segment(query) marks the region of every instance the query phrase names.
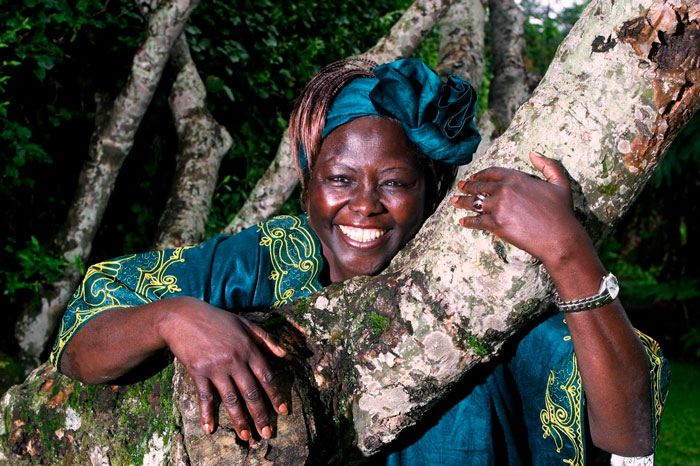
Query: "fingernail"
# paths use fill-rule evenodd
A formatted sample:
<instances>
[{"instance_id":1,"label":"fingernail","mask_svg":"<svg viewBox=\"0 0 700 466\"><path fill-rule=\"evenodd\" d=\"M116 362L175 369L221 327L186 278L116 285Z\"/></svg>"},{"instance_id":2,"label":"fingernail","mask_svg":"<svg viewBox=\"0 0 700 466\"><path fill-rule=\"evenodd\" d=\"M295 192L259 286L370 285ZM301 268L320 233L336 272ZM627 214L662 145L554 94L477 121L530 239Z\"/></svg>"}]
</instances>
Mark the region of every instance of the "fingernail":
<instances>
[{"instance_id":1,"label":"fingernail","mask_svg":"<svg viewBox=\"0 0 700 466\"><path fill-rule=\"evenodd\" d=\"M266 426L262 428L261 434L263 438L268 439L271 437L271 430L269 426Z\"/></svg>"},{"instance_id":2,"label":"fingernail","mask_svg":"<svg viewBox=\"0 0 700 466\"><path fill-rule=\"evenodd\" d=\"M242 440L249 440L250 438L250 432L247 430L243 430L240 432L240 436Z\"/></svg>"},{"instance_id":3,"label":"fingernail","mask_svg":"<svg viewBox=\"0 0 700 466\"><path fill-rule=\"evenodd\" d=\"M475 174L471 174L469 177L470 180L473 180L475 178Z\"/></svg>"},{"instance_id":4,"label":"fingernail","mask_svg":"<svg viewBox=\"0 0 700 466\"><path fill-rule=\"evenodd\" d=\"M450 200L451 200L452 203L456 203L458 201L459 197L457 196L452 196Z\"/></svg>"},{"instance_id":5,"label":"fingernail","mask_svg":"<svg viewBox=\"0 0 700 466\"><path fill-rule=\"evenodd\" d=\"M213 429L211 425L209 423L205 423L203 426L204 433L208 435L212 433Z\"/></svg>"},{"instance_id":6,"label":"fingernail","mask_svg":"<svg viewBox=\"0 0 700 466\"><path fill-rule=\"evenodd\" d=\"M279 413L284 414L288 414L288 410L286 405L287 404L283 403L279 405L278 409Z\"/></svg>"},{"instance_id":7,"label":"fingernail","mask_svg":"<svg viewBox=\"0 0 700 466\"><path fill-rule=\"evenodd\" d=\"M460 189L463 188L466 183L464 180L458 182L458 186Z\"/></svg>"}]
</instances>

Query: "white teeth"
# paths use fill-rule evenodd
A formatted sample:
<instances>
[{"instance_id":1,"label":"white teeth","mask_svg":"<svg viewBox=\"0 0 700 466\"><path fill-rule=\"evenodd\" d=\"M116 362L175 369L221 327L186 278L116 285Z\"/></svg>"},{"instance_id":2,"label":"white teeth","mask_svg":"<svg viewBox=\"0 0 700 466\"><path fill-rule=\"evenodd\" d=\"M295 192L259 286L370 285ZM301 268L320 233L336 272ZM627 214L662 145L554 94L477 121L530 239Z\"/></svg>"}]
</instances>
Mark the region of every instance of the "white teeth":
<instances>
[{"instance_id":1,"label":"white teeth","mask_svg":"<svg viewBox=\"0 0 700 466\"><path fill-rule=\"evenodd\" d=\"M388 230L381 229L365 228L360 228L342 225L338 225L341 231L347 236L353 240L362 243L368 242L378 238L384 235Z\"/></svg>"}]
</instances>

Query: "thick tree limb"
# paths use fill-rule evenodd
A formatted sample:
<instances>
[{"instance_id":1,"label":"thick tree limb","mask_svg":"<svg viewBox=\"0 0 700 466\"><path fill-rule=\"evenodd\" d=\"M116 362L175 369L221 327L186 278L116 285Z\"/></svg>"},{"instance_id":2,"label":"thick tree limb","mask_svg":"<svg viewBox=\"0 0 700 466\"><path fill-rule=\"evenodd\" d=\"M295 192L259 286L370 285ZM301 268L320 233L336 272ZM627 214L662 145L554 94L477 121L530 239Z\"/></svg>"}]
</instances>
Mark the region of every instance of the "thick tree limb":
<instances>
[{"instance_id":1,"label":"thick tree limb","mask_svg":"<svg viewBox=\"0 0 700 466\"><path fill-rule=\"evenodd\" d=\"M86 261L123 161L131 150L136 132L149 105L168 59L169 52L182 30L189 16L197 4L197 0L171 0L162 2L149 18L144 41L134 57L130 76L125 86L113 104L108 118L98 122L92 136L88 158L81 171L77 185L77 189L57 243L61 255L71 263ZM77 285L81 274L77 265L71 265L66 270L63 278L54 283L48 283L43 286L46 291L40 299L40 307L30 306L25 308L17 323L16 336L20 346L26 354L37 357L45 347L64 309L70 295Z\"/></svg>"},{"instance_id":2,"label":"thick tree limb","mask_svg":"<svg viewBox=\"0 0 700 466\"><path fill-rule=\"evenodd\" d=\"M416 0L393 26L390 31L371 48L360 56L381 64L412 55L416 49L445 13L453 2L453 0Z\"/></svg>"},{"instance_id":3,"label":"thick tree limb","mask_svg":"<svg viewBox=\"0 0 700 466\"><path fill-rule=\"evenodd\" d=\"M436 70L442 78L454 74L467 80L477 92L480 90L484 72L484 34L485 12L480 0L457 0L449 8L440 23L439 63Z\"/></svg>"},{"instance_id":4,"label":"thick tree limb","mask_svg":"<svg viewBox=\"0 0 700 466\"><path fill-rule=\"evenodd\" d=\"M155 250L199 242L203 239L219 169L223 157L231 146L232 140L227 130L217 122L206 107L206 89L192 59L184 31L171 50L171 62L177 73L169 99L170 106L179 141L179 147L176 157L176 173L166 205L160 219L154 244Z\"/></svg>"},{"instance_id":5,"label":"thick tree limb","mask_svg":"<svg viewBox=\"0 0 700 466\"><path fill-rule=\"evenodd\" d=\"M281 328L286 345L303 349L296 360L284 364L295 373L293 414L283 422L303 419L312 442L311 455L326 450L375 452L416 419L479 361L492 358L514 329L533 317L549 297L551 286L545 272L525 254L482 233L464 230L456 224L459 215L445 202L382 276L358 277L277 312L300 329ZM575 182L575 206L594 238L600 238L623 214L652 173L676 134L700 107L700 6L690 0L600 0L592 2L558 51L556 58L533 97L516 113L511 126L471 170L495 164L529 170L525 161L530 148L560 158ZM34 465L61 457L86 458L90 455L137 461L159 457L161 465L173 452L170 440L179 435L179 427L198 422L193 410L182 409L181 425L155 414L169 412L167 377L159 376L131 389L96 387L86 390L49 370L38 371L22 386L13 387L0 402L0 461ZM262 458L272 463L284 454L273 441L256 444ZM120 422L92 422L112 407L125 406ZM235 445L234 434L225 428L223 410L217 448ZM187 449L211 440L192 434L183 435ZM129 442L115 441L133 421L145 429L135 428ZM378 332L368 317L373 314L384 316L386 324ZM339 450L328 436L335 432L346 433ZM212 465L226 461L210 449ZM136 453L125 452L124 445L142 445ZM175 401L187 404L187 396Z\"/></svg>"},{"instance_id":6,"label":"thick tree limb","mask_svg":"<svg viewBox=\"0 0 700 466\"><path fill-rule=\"evenodd\" d=\"M529 94L526 81L527 71L524 64L525 45L524 32L524 13L513 0L489 0L490 21L492 33L493 75L489 95L489 108L494 109L491 118L501 133L509 124L518 107L525 101Z\"/></svg>"},{"instance_id":7,"label":"thick tree limb","mask_svg":"<svg viewBox=\"0 0 700 466\"><path fill-rule=\"evenodd\" d=\"M257 223L276 214L291 195L298 183L295 166L289 151L289 130L285 130L273 161L251 192L243 206L222 233L234 234L247 227ZM380 63L388 62L411 55L439 20L450 5L451 0L416 0L393 26L390 31L371 48L360 56Z\"/></svg>"}]
</instances>

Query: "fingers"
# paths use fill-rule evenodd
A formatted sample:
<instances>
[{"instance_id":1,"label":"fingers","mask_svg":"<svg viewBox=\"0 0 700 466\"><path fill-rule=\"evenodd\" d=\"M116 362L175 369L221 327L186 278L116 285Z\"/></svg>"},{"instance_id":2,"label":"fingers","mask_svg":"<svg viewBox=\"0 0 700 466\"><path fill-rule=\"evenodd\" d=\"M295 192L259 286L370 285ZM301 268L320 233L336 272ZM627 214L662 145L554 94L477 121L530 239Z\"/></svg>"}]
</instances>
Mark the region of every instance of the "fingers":
<instances>
[{"instance_id":1,"label":"fingers","mask_svg":"<svg viewBox=\"0 0 700 466\"><path fill-rule=\"evenodd\" d=\"M270 400L275 410L280 414L288 414L288 408L274 374L269 368L264 358L252 355L249 364L252 371ZM243 319L240 319L248 328L250 334L256 342L264 347L278 357L284 357L288 354L284 349L279 346L268 333L258 326Z\"/></svg>"},{"instance_id":2,"label":"fingers","mask_svg":"<svg viewBox=\"0 0 700 466\"><path fill-rule=\"evenodd\" d=\"M497 190L500 182L490 181L464 180L459 182L458 185L459 190L466 194L474 195L482 193L485 194L493 194Z\"/></svg>"},{"instance_id":3,"label":"fingers","mask_svg":"<svg viewBox=\"0 0 700 466\"><path fill-rule=\"evenodd\" d=\"M253 337L254 341L268 350L277 357L284 357L288 354L282 347L278 345L270 335L264 330L258 326L246 320L241 318L241 322L246 326L249 331L249 334Z\"/></svg>"},{"instance_id":4,"label":"fingers","mask_svg":"<svg viewBox=\"0 0 700 466\"><path fill-rule=\"evenodd\" d=\"M258 361L252 359L250 367L276 411L280 414L288 415L288 407L284 396L279 386L277 378L274 373L269 368L265 360L261 357Z\"/></svg>"},{"instance_id":5,"label":"fingers","mask_svg":"<svg viewBox=\"0 0 700 466\"><path fill-rule=\"evenodd\" d=\"M464 227L472 229L492 231L495 227L494 222L492 217L488 215L477 215L475 216L464 217L460 219L460 224Z\"/></svg>"},{"instance_id":6,"label":"fingers","mask_svg":"<svg viewBox=\"0 0 700 466\"><path fill-rule=\"evenodd\" d=\"M475 181L502 181L508 174L510 170L504 168L498 167L491 167L475 173L470 176L470 180Z\"/></svg>"},{"instance_id":7,"label":"fingers","mask_svg":"<svg viewBox=\"0 0 700 466\"><path fill-rule=\"evenodd\" d=\"M450 199L453 206L469 210L476 212L480 214L485 212L489 209L486 205L490 196L487 194L482 194L480 193L475 195L459 196L454 196Z\"/></svg>"},{"instance_id":8,"label":"fingers","mask_svg":"<svg viewBox=\"0 0 700 466\"><path fill-rule=\"evenodd\" d=\"M269 439L272 434L266 405L263 392L258 384L252 376L249 371L238 371L234 376L234 380L239 390L248 411L255 425L258 432L262 438Z\"/></svg>"},{"instance_id":9,"label":"fingers","mask_svg":"<svg viewBox=\"0 0 700 466\"><path fill-rule=\"evenodd\" d=\"M203 430L207 435L212 433L214 429L213 400L213 391L210 383L208 379L203 377L195 376L193 378L198 393L200 416L200 420Z\"/></svg>"},{"instance_id":10,"label":"fingers","mask_svg":"<svg viewBox=\"0 0 700 466\"><path fill-rule=\"evenodd\" d=\"M251 433L246 414L242 406L243 401L239 395L238 391L234 386L229 377L223 376L211 380L219 393L222 402L233 424L235 430L240 438L246 441L251 438Z\"/></svg>"},{"instance_id":11,"label":"fingers","mask_svg":"<svg viewBox=\"0 0 700 466\"><path fill-rule=\"evenodd\" d=\"M536 152L532 151L529 154L530 160L535 168L542 172L547 181L553 184L569 188L569 182L561 165L555 160L544 156Z\"/></svg>"}]
</instances>

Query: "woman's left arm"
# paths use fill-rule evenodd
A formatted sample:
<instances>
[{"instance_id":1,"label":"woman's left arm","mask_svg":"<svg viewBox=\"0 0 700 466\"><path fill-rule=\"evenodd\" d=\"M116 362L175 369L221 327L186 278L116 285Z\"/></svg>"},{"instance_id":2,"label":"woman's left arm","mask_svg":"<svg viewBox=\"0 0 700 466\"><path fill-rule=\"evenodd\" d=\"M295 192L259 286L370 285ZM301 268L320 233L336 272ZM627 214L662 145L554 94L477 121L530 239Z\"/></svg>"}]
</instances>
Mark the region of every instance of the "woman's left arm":
<instances>
[{"instance_id":1,"label":"woman's left arm","mask_svg":"<svg viewBox=\"0 0 700 466\"><path fill-rule=\"evenodd\" d=\"M543 173L546 181L512 170L500 168L486 169L459 183L459 189L466 195L452 197L452 205L478 212L476 216L463 217L460 222L464 227L489 231L540 260L553 280L562 301L571 301L596 295L606 271L599 259L592 241L573 213L570 186L562 168L556 161L532 152L529 157L534 166ZM567 314L566 320L571 336L585 391L591 436L597 447L622 456L642 456L650 454L653 450L649 363L644 348L618 299L593 310Z\"/></svg>"}]
</instances>

